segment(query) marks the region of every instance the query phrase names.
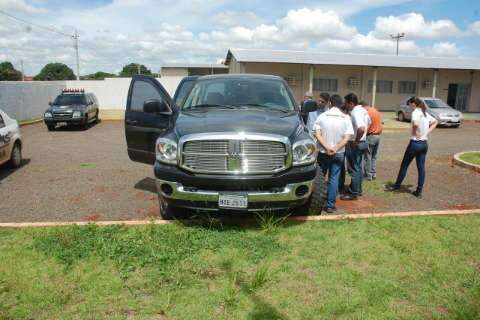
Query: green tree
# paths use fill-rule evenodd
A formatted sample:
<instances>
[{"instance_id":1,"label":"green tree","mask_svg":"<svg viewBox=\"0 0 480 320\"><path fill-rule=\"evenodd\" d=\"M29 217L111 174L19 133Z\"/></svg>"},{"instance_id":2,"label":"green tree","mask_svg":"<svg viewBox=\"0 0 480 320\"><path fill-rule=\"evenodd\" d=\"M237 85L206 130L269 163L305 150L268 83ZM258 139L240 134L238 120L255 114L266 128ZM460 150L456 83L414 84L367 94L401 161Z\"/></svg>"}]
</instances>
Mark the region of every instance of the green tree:
<instances>
[{"instance_id":1,"label":"green tree","mask_svg":"<svg viewBox=\"0 0 480 320\"><path fill-rule=\"evenodd\" d=\"M100 71L98 72L87 75L81 77L82 80L103 80L106 78L110 78L118 76L115 74Z\"/></svg>"},{"instance_id":2,"label":"green tree","mask_svg":"<svg viewBox=\"0 0 480 320\"><path fill-rule=\"evenodd\" d=\"M131 77L137 74L139 74L139 66L140 68L140 73L146 75L152 75L152 73L146 66L137 64L138 63L131 63L125 66L124 66L122 70L119 75L121 77Z\"/></svg>"},{"instance_id":3,"label":"green tree","mask_svg":"<svg viewBox=\"0 0 480 320\"><path fill-rule=\"evenodd\" d=\"M1 63L0 64L0 81L18 81L22 79L22 74L20 71L16 70L11 62L6 61Z\"/></svg>"},{"instance_id":4,"label":"green tree","mask_svg":"<svg viewBox=\"0 0 480 320\"><path fill-rule=\"evenodd\" d=\"M75 80L76 77L73 71L66 65L62 63L49 63L42 68L39 74L34 77L34 80L41 80L45 81L56 80Z\"/></svg>"}]
</instances>

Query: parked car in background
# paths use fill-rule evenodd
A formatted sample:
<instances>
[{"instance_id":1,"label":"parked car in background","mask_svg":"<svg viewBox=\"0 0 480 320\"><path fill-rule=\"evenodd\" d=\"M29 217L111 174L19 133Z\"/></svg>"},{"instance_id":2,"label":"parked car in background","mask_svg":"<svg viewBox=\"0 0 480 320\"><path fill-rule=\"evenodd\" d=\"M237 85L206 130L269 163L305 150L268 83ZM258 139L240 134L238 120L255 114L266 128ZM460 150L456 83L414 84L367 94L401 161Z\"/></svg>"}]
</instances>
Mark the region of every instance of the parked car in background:
<instances>
[{"instance_id":1,"label":"parked car in background","mask_svg":"<svg viewBox=\"0 0 480 320\"><path fill-rule=\"evenodd\" d=\"M463 113L451 107L443 101L441 99L429 97L421 97L420 99L425 103L427 112L433 117L437 120L439 125L444 126L459 127L463 123L464 119ZM409 105L407 104L408 98L400 104L396 112L399 121L410 121L412 112L413 111Z\"/></svg>"},{"instance_id":2,"label":"parked car in background","mask_svg":"<svg viewBox=\"0 0 480 320\"><path fill-rule=\"evenodd\" d=\"M90 123L98 121L99 111L99 105L96 96L92 93L85 93L83 89L64 89L61 94L56 97L54 101L49 103L50 106L44 114L44 121L49 131L51 131L55 129L57 125L70 125L79 126L86 130Z\"/></svg>"},{"instance_id":3,"label":"parked car in background","mask_svg":"<svg viewBox=\"0 0 480 320\"><path fill-rule=\"evenodd\" d=\"M17 121L11 118L4 112L0 109L0 165L8 162L11 168L17 168L21 166L22 162L22 140L18 123Z\"/></svg>"},{"instance_id":4,"label":"parked car in background","mask_svg":"<svg viewBox=\"0 0 480 320\"><path fill-rule=\"evenodd\" d=\"M154 78L142 75L134 76L129 89L125 119L125 131L128 154L131 160L153 165L159 199L161 216L165 219L172 219L180 211L191 209L205 211L218 210L260 212L267 210L284 210L298 208L302 214L321 214L325 200L325 178L316 162L317 153L316 144L302 122L299 111L288 84L281 77L262 75L230 74L203 76L196 79L184 98L179 100L180 106L175 103L160 83Z\"/></svg>"}]
</instances>

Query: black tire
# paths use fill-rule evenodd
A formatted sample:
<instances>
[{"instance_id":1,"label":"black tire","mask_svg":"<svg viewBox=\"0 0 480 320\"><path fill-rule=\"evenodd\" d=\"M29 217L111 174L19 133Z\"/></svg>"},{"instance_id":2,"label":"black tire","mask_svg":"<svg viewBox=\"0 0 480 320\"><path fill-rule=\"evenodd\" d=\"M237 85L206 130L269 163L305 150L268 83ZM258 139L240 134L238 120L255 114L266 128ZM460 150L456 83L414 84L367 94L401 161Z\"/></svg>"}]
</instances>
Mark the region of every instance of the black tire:
<instances>
[{"instance_id":1,"label":"black tire","mask_svg":"<svg viewBox=\"0 0 480 320\"><path fill-rule=\"evenodd\" d=\"M57 125L53 124L47 124L47 127L48 131L54 131L55 130L55 126Z\"/></svg>"},{"instance_id":2,"label":"black tire","mask_svg":"<svg viewBox=\"0 0 480 320\"><path fill-rule=\"evenodd\" d=\"M163 220L172 220L179 217L178 213L178 209L170 205L159 195L158 198L159 200L160 216Z\"/></svg>"},{"instance_id":3,"label":"black tire","mask_svg":"<svg viewBox=\"0 0 480 320\"><path fill-rule=\"evenodd\" d=\"M16 142L13 147L12 150L10 157L9 163L9 167L14 168L19 168L22 164L22 153L21 146L19 142Z\"/></svg>"},{"instance_id":4,"label":"black tire","mask_svg":"<svg viewBox=\"0 0 480 320\"><path fill-rule=\"evenodd\" d=\"M313 181L312 188L312 192L310 197L307 202L303 207L303 212L308 215L320 215L325 206L326 198L326 192L327 186L326 188L325 174L320 167L317 167L317 171L316 176Z\"/></svg>"},{"instance_id":5,"label":"black tire","mask_svg":"<svg viewBox=\"0 0 480 320\"><path fill-rule=\"evenodd\" d=\"M84 122L81 127L83 130L88 130L89 127L88 116L87 116L84 121Z\"/></svg>"},{"instance_id":6,"label":"black tire","mask_svg":"<svg viewBox=\"0 0 480 320\"><path fill-rule=\"evenodd\" d=\"M404 116L403 112L399 112L398 115L398 121L403 122L405 122L406 118L405 120L405 114Z\"/></svg>"},{"instance_id":7,"label":"black tire","mask_svg":"<svg viewBox=\"0 0 480 320\"><path fill-rule=\"evenodd\" d=\"M94 122L94 123L98 123L99 121L99 112L97 109Z\"/></svg>"}]
</instances>

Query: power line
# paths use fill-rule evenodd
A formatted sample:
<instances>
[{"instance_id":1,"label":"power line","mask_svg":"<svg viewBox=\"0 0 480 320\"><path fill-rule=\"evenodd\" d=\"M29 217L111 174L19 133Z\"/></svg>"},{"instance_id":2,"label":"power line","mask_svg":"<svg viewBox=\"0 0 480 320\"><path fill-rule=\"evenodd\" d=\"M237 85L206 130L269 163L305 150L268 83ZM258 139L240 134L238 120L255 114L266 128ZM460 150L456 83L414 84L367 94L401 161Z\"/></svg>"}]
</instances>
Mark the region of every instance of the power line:
<instances>
[{"instance_id":1,"label":"power line","mask_svg":"<svg viewBox=\"0 0 480 320\"><path fill-rule=\"evenodd\" d=\"M52 28L43 26L17 17L0 9L0 13L15 20L19 21L28 25L34 26L38 28L68 37L72 39L73 39L73 47L75 51L77 76L76 74L77 80L81 79L80 78L79 55L78 44L78 40L79 36L77 31L75 28L75 31L73 35L68 34L57 30Z\"/></svg>"},{"instance_id":2,"label":"power line","mask_svg":"<svg viewBox=\"0 0 480 320\"><path fill-rule=\"evenodd\" d=\"M72 35L65 33L49 27L44 26L19 18L8 13L0 9L0 13L13 19L29 25L34 26L38 28L65 36L70 38L73 37Z\"/></svg>"}]
</instances>

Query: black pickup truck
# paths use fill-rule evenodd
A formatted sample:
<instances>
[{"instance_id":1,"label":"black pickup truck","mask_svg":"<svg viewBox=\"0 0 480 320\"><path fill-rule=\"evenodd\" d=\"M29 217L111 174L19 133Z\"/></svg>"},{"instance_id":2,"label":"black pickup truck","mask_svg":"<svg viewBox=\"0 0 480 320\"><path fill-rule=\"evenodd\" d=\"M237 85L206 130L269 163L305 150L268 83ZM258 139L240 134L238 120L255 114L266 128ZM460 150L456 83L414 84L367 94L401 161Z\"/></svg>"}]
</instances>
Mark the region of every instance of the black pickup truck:
<instances>
[{"instance_id":1,"label":"black pickup truck","mask_svg":"<svg viewBox=\"0 0 480 320\"><path fill-rule=\"evenodd\" d=\"M298 213L321 214L325 199L325 187L324 176L316 163L316 144L303 124L296 104L290 89L282 78L268 75L228 74L188 78L181 82L173 100L159 82L153 78L141 75L133 77L128 94L125 118L125 130L129 158L134 161L153 164L162 218L171 219L178 213L178 209L248 211L295 209Z\"/></svg>"}]
</instances>

